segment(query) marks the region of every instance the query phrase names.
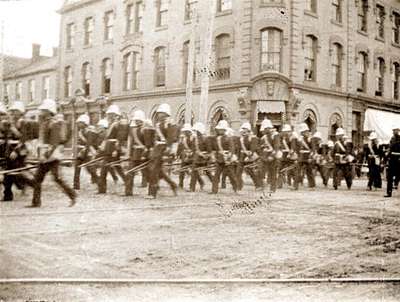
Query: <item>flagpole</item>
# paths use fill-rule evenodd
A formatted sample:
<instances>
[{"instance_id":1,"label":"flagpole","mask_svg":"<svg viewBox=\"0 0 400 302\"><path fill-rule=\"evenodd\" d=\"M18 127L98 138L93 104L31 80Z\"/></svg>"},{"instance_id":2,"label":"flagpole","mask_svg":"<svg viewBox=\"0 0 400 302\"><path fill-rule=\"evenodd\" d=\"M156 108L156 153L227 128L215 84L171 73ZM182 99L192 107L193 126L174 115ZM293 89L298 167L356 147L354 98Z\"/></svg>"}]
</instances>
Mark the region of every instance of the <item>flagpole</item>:
<instances>
[{"instance_id":1,"label":"flagpole","mask_svg":"<svg viewBox=\"0 0 400 302\"><path fill-rule=\"evenodd\" d=\"M0 29L0 101L3 102L5 101L4 90L4 22L5 21L1 20Z\"/></svg>"}]
</instances>

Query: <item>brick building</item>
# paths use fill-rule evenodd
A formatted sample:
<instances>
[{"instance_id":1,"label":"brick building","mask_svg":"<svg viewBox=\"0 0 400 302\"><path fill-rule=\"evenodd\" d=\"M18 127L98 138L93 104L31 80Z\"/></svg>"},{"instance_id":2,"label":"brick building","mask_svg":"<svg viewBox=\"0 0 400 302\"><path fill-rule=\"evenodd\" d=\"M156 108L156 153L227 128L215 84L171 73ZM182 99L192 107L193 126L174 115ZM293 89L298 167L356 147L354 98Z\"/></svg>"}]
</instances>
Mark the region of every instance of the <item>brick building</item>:
<instances>
[{"instance_id":1,"label":"brick building","mask_svg":"<svg viewBox=\"0 0 400 302\"><path fill-rule=\"evenodd\" d=\"M200 86L203 71L211 75L207 113L208 122L212 126L221 118L227 119L236 130L242 121L248 119L256 126L267 116L278 126L286 119L294 124L304 121L327 137L340 125L357 141L361 139L364 116L369 108L400 113L399 85L400 65L400 2L396 0L381 1L365 0L305 0L218 0L212 32L212 48L211 63L208 69L204 68L204 53L207 28L207 17L211 1L182 0L124 0L75 0L65 2L60 11L62 17L61 26L59 70L59 99L64 100L72 97L77 88L83 89L88 98L94 100L101 95L120 105L127 114L136 108L142 108L150 118L159 103L166 101L172 105L174 118L182 122L184 115L186 78L192 22L198 21L195 43L196 63L193 94L193 117L198 120L200 105ZM94 120L98 118L96 101L87 104ZM193 6L198 13L198 18L193 18Z\"/></svg>"}]
</instances>

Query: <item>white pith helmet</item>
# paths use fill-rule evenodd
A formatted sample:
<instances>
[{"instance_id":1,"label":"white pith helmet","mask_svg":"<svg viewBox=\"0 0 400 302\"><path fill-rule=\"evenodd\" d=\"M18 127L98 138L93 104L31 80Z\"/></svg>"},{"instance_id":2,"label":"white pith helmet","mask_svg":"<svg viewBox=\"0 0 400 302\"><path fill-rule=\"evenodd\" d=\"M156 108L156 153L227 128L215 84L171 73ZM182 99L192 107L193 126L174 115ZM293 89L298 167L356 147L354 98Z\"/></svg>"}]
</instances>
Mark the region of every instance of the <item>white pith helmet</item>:
<instances>
[{"instance_id":1,"label":"white pith helmet","mask_svg":"<svg viewBox=\"0 0 400 302\"><path fill-rule=\"evenodd\" d=\"M145 115L144 111L140 110L136 110L133 115L132 120L136 121L140 121L144 122L146 118Z\"/></svg>"},{"instance_id":2,"label":"white pith helmet","mask_svg":"<svg viewBox=\"0 0 400 302\"><path fill-rule=\"evenodd\" d=\"M204 135L206 131L205 125L203 123L199 122L198 122L194 124L193 129L194 131L198 131L200 133Z\"/></svg>"},{"instance_id":3,"label":"white pith helmet","mask_svg":"<svg viewBox=\"0 0 400 302\"><path fill-rule=\"evenodd\" d=\"M156 112L159 113L164 113L168 115L169 116L171 116L171 109L169 104L164 103L162 104L161 104L158 108Z\"/></svg>"},{"instance_id":4,"label":"white pith helmet","mask_svg":"<svg viewBox=\"0 0 400 302\"><path fill-rule=\"evenodd\" d=\"M42 101L42 104L37 108L40 110L46 110L52 113L53 115L57 114L57 106L56 102L52 99L46 99Z\"/></svg>"},{"instance_id":5,"label":"white pith helmet","mask_svg":"<svg viewBox=\"0 0 400 302\"><path fill-rule=\"evenodd\" d=\"M109 106L106 112L106 114L115 114L120 116L121 114L121 112L119 106L118 106L114 104L113 104Z\"/></svg>"},{"instance_id":6,"label":"white pith helmet","mask_svg":"<svg viewBox=\"0 0 400 302\"><path fill-rule=\"evenodd\" d=\"M24 112L25 114L25 106L23 102L21 101L14 101L9 108L9 110L14 110L18 111L23 114Z\"/></svg>"},{"instance_id":7,"label":"white pith helmet","mask_svg":"<svg viewBox=\"0 0 400 302\"><path fill-rule=\"evenodd\" d=\"M90 125L90 118L87 114L83 114L79 116L76 122L78 123L80 122L88 126Z\"/></svg>"},{"instance_id":8,"label":"white pith helmet","mask_svg":"<svg viewBox=\"0 0 400 302\"><path fill-rule=\"evenodd\" d=\"M260 130L263 131L266 129L269 129L274 128L271 121L268 119L264 119L261 124Z\"/></svg>"},{"instance_id":9,"label":"white pith helmet","mask_svg":"<svg viewBox=\"0 0 400 302\"><path fill-rule=\"evenodd\" d=\"M216 124L215 129L220 130L228 130L229 126L227 121L226 120L223 120L219 121L217 125Z\"/></svg>"}]
</instances>

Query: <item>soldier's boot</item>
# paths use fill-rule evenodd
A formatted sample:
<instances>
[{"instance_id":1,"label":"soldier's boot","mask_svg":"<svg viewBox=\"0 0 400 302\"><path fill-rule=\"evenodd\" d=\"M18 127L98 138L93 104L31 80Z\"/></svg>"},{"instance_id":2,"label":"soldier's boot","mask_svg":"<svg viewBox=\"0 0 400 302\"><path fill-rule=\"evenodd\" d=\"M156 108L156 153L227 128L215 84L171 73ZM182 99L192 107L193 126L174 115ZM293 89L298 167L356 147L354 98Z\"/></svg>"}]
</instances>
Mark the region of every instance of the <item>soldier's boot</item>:
<instances>
[{"instance_id":1,"label":"soldier's boot","mask_svg":"<svg viewBox=\"0 0 400 302\"><path fill-rule=\"evenodd\" d=\"M125 180L125 196L133 196L133 191L134 177L131 175L126 175Z\"/></svg>"},{"instance_id":2,"label":"soldier's boot","mask_svg":"<svg viewBox=\"0 0 400 302\"><path fill-rule=\"evenodd\" d=\"M184 188L184 182L185 174L184 172L180 172L179 175L179 188L182 189Z\"/></svg>"}]
</instances>

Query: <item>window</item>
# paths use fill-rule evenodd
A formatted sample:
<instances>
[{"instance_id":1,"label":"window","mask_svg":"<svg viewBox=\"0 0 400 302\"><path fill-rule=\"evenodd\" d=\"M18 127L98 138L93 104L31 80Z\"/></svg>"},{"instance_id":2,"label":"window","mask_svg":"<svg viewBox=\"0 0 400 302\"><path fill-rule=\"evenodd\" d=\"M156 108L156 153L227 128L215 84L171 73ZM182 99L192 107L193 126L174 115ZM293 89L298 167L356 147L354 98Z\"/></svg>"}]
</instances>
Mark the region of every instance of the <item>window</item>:
<instances>
[{"instance_id":1,"label":"window","mask_svg":"<svg viewBox=\"0 0 400 302\"><path fill-rule=\"evenodd\" d=\"M105 25L104 38L107 42L107 40L111 40L113 39L113 35L114 17L114 13L113 11L109 11L105 13L104 22Z\"/></svg>"},{"instance_id":2,"label":"window","mask_svg":"<svg viewBox=\"0 0 400 302\"><path fill-rule=\"evenodd\" d=\"M231 50L230 41L230 36L227 34L221 34L223 35L219 35L216 39L216 70L217 78L220 79L229 79L230 77Z\"/></svg>"},{"instance_id":3,"label":"window","mask_svg":"<svg viewBox=\"0 0 400 302\"><path fill-rule=\"evenodd\" d=\"M358 54L357 61L358 65L357 72L357 91L360 92L366 92L367 72L367 54L364 52L359 52Z\"/></svg>"},{"instance_id":4,"label":"window","mask_svg":"<svg viewBox=\"0 0 400 302\"><path fill-rule=\"evenodd\" d=\"M281 72L281 49L282 35L282 31L275 29L265 29L261 31L261 71L269 71L271 70Z\"/></svg>"},{"instance_id":5,"label":"window","mask_svg":"<svg viewBox=\"0 0 400 302\"><path fill-rule=\"evenodd\" d=\"M85 96L90 96L90 89L91 77L91 73L90 66L88 62L87 62L82 65L82 85L84 92Z\"/></svg>"},{"instance_id":6,"label":"window","mask_svg":"<svg viewBox=\"0 0 400 302\"><path fill-rule=\"evenodd\" d=\"M22 82L17 82L16 87L16 100L21 100L22 98L22 89L23 87Z\"/></svg>"},{"instance_id":7,"label":"window","mask_svg":"<svg viewBox=\"0 0 400 302\"><path fill-rule=\"evenodd\" d=\"M378 59L377 63L378 71L376 79L376 88L375 95L378 96L383 96L384 88L384 84L385 66L385 62L383 58L378 58L377 61Z\"/></svg>"},{"instance_id":8,"label":"window","mask_svg":"<svg viewBox=\"0 0 400 302\"><path fill-rule=\"evenodd\" d=\"M395 12L393 12L392 21L392 42L396 44L400 44L400 14Z\"/></svg>"},{"instance_id":9,"label":"window","mask_svg":"<svg viewBox=\"0 0 400 302\"><path fill-rule=\"evenodd\" d=\"M317 13L317 5L316 0L305 0L306 6L306 10L309 11L314 12L312 13Z\"/></svg>"},{"instance_id":10,"label":"window","mask_svg":"<svg viewBox=\"0 0 400 302\"><path fill-rule=\"evenodd\" d=\"M400 63L396 62L394 62L392 68L392 96L394 100L399 100L400 98L399 88L400 76Z\"/></svg>"},{"instance_id":11,"label":"window","mask_svg":"<svg viewBox=\"0 0 400 302\"><path fill-rule=\"evenodd\" d=\"M48 76L44 76L42 82L42 99L46 99L50 98L50 77Z\"/></svg>"},{"instance_id":12,"label":"window","mask_svg":"<svg viewBox=\"0 0 400 302\"><path fill-rule=\"evenodd\" d=\"M339 43L334 43L332 47L332 68L333 84L337 87L341 87L342 69L342 64L343 52L342 47Z\"/></svg>"},{"instance_id":13,"label":"window","mask_svg":"<svg viewBox=\"0 0 400 302\"><path fill-rule=\"evenodd\" d=\"M85 27L84 40L84 44L87 45L92 45L93 39L94 20L92 17L91 17L89 17L85 19L84 29Z\"/></svg>"},{"instance_id":14,"label":"window","mask_svg":"<svg viewBox=\"0 0 400 302\"><path fill-rule=\"evenodd\" d=\"M66 34L66 47L67 49L71 49L74 47L75 39L75 24L73 23L71 23L67 25Z\"/></svg>"},{"instance_id":15,"label":"window","mask_svg":"<svg viewBox=\"0 0 400 302\"><path fill-rule=\"evenodd\" d=\"M342 0L332 0L333 12L333 20L339 23L342 23Z\"/></svg>"},{"instance_id":16,"label":"window","mask_svg":"<svg viewBox=\"0 0 400 302\"><path fill-rule=\"evenodd\" d=\"M159 27L167 25L168 6L168 1L170 0L157 0L157 15L156 26Z\"/></svg>"},{"instance_id":17,"label":"window","mask_svg":"<svg viewBox=\"0 0 400 302\"><path fill-rule=\"evenodd\" d=\"M124 89L125 91L134 90L138 88L139 58L139 54L136 52L130 52L124 56Z\"/></svg>"},{"instance_id":18,"label":"window","mask_svg":"<svg viewBox=\"0 0 400 302\"><path fill-rule=\"evenodd\" d=\"M316 61L317 45L317 41L316 37L310 35L305 37L305 59L304 80L307 81L315 81L316 79Z\"/></svg>"},{"instance_id":19,"label":"window","mask_svg":"<svg viewBox=\"0 0 400 302\"><path fill-rule=\"evenodd\" d=\"M385 11L384 7L380 5L378 5L376 6L377 12L376 18L377 28L377 36L382 39L384 39L384 33L385 35L384 29Z\"/></svg>"},{"instance_id":20,"label":"window","mask_svg":"<svg viewBox=\"0 0 400 302\"><path fill-rule=\"evenodd\" d=\"M186 0L185 7L185 20L191 20L193 18L193 14L195 6L197 2L197 0Z\"/></svg>"},{"instance_id":21,"label":"window","mask_svg":"<svg viewBox=\"0 0 400 302\"><path fill-rule=\"evenodd\" d=\"M142 32L143 14L143 2L136 2L135 11L135 32Z\"/></svg>"},{"instance_id":22,"label":"window","mask_svg":"<svg viewBox=\"0 0 400 302\"><path fill-rule=\"evenodd\" d=\"M217 11L219 12L228 11L226 10L231 10L232 8L232 0L216 0L218 1L217 4Z\"/></svg>"},{"instance_id":23,"label":"window","mask_svg":"<svg viewBox=\"0 0 400 302\"><path fill-rule=\"evenodd\" d=\"M165 86L166 61L165 58L165 47L159 47L155 49L155 86L159 87L160 86Z\"/></svg>"},{"instance_id":24,"label":"window","mask_svg":"<svg viewBox=\"0 0 400 302\"><path fill-rule=\"evenodd\" d=\"M10 97L10 86L9 84L5 84L4 87L4 96L6 97Z\"/></svg>"},{"instance_id":25,"label":"window","mask_svg":"<svg viewBox=\"0 0 400 302\"><path fill-rule=\"evenodd\" d=\"M28 95L28 99L29 103L33 103L35 100L35 80L29 80Z\"/></svg>"},{"instance_id":26,"label":"window","mask_svg":"<svg viewBox=\"0 0 400 302\"><path fill-rule=\"evenodd\" d=\"M135 21L134 15L135 13L134 6L133 4L129 4L128 6L127 4L126 15L126 34L133 34L135 30L135 26L134 19Z\"/></svg>"},{"instance_id":27,"label":"window","mask_svg":"<svg viewBox=\"0 0 400 302\"><path fill-rule=\"evenodd\" d=\"M69 66L68 65L65 69L64 74L64 96L67 97L71 97L72 95L72 68Z\"/></svg>"},{"instance_id":28,"label":"window","mask_svg":"<svg viewBox=\"0 0 400 302\"><path fill-rule=\"evenodd\" d=\"M107 94L111 92L111 82L112 70L111 59L107 58L103 60L102 67L102 93L103 93Z\"/></svg>"},{"instance_id":29,"label":"window","mask_svg":"<svg viewBox=\"0 0 400 302\"><path fill-rule=\"evenodd\" d=\"M358 6L358 30L363 32L367 32L367 27L368 9L368 0L360 0Z\"/></svg>"}]
</instances>

